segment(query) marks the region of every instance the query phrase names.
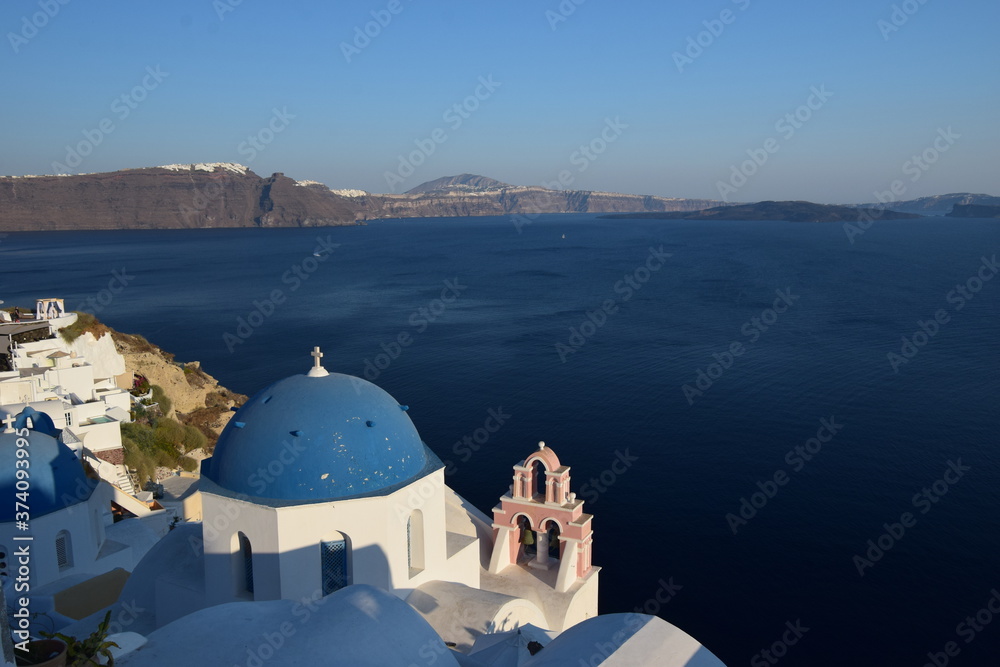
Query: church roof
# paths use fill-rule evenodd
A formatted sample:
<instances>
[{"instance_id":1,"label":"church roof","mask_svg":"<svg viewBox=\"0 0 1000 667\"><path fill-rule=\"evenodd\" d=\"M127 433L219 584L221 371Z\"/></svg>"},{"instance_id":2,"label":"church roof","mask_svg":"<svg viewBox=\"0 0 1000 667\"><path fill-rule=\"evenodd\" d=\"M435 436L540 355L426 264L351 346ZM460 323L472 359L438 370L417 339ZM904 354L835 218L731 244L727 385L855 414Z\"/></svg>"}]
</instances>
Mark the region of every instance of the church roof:
<instances>
[{"instance_id":1,"label":"church roof","mask_svg":"<svg viewBox=\"0 0 1000 667\"><path fill-rule=\"evenodd\" d=\"M0 522L7 523L15 520L15 501L19 492L17 474L18 449L27 449L29 453L28 460L30 478L28 499L24 504L30 507L31 518L36 518L89 500L98 482L87 477L81 462L67 446L49 435L38 431L30 430L26 438L29 444L22 448L16 446L20 436L13 430L0 433L0 500Z\"/></svg>"},{"instance_id":2,"label":"church roof","mask_svg":"<svg viewBox=\"0 0 1000 667\"><path fill-rule=\"evenodd\" d=\"M272 384L254 396L234 415L218 440L213 457L203 463L203 474L222 488L238 494L281 501L314 502L387 493L441 466L440 461L422 442L404 407L378 386L359 378L325 371L318 365L307 374L295 375Z\"/></svg>"}]
</instances>

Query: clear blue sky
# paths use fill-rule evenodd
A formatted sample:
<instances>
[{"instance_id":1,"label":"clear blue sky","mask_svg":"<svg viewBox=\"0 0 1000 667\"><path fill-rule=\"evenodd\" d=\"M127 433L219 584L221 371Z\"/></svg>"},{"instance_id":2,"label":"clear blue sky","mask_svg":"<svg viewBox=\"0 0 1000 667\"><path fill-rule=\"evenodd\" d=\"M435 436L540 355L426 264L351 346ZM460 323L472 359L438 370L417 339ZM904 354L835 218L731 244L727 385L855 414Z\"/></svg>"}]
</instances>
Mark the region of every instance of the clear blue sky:
<instances>
[{"instance_id":1,"label":"clear blue sky","mask_svg":"<svg viewBox=\"0 0 1000 667\"><path fill-rule=\"evenodd\" d=\"M571 188L719 199L718 181L728 181L750 151L768 156L730 200L805 199L823 202L866 202L898 178L906 184L905 198L960 191L1000 194L998 182L1000 83L1000 4L993 0L909 0L892 27L893 1L731 0L612 2L608 0L516 2L349 0L330 2L235 0L108 1L6 0L0 8L0 64L3 74L0 174L54 173L53 163L66 163L67 145L90 149L73 173L202 161L240 161L264 176L276 171L338 187L390 192L385 176L422 141L435 149L396 190L442 176L470 171L520 185L554 181L566 169ZM392 18L367 45L345 58L342 43L354 45L356 30L373 20L372 11ZM797 127L775 123L810 100L810 89L823 87L832 94ZM444 113L476 92L481 76L501 84L463 117ZM938 140L937 160L924 168L906 161L932 148L939 131L950 127L955 138ZM616 139L592 160L574 152L602 135ZM702 31L703 51L679 69L675 60ZM272 140L250 151L248 136ZM556 22L560 6L575 8L564 20ZM628 126L605 130L608 118ZM275 120L274 108L295 117ZM158 82L146 68L167 73Z\"/></svg>"}]
</instances>

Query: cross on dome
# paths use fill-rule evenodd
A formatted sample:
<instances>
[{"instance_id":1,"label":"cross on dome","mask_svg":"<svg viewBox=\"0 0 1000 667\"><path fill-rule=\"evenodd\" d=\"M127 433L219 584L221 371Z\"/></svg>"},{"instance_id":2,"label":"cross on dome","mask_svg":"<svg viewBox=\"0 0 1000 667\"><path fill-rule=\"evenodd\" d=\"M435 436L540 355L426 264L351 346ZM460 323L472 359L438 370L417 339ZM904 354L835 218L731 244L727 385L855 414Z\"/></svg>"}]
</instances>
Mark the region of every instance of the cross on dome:
<instances>
[{"instance_id":1,"label":"cross on dome","mask_svg":"<svg viewBox=\"0 0 1000 667\"><path fill-rule=\"evenodd\" d=\"M545 442L543 441L539 441L538 445L538 449L540 450L544 450L546 446Z\"/></svg>"},{"instance_id":2,"label":"cross on dome","mask_svg":"<svg viewBox=\"0 0 1000 667\"><path fill-rule=\"evenodd\" d=\"M308 373L308 377L324 377L329 375L328 371L322 366L320 360L324 356L319 346L315 346L311 354L314 360L314 364Z\"/></svg>"},{"instance_id":3,"label":"cross on dome","mask_svg":"<svg viewBox=\"0 0 1000 667\"><path fill-rule=\"evenodd\" d=\"M6 427L4 431L8 433L14 431L13 425L16 420L14 416L9 414L2 420L0 420Z\"/></svg>"}]
</instances>

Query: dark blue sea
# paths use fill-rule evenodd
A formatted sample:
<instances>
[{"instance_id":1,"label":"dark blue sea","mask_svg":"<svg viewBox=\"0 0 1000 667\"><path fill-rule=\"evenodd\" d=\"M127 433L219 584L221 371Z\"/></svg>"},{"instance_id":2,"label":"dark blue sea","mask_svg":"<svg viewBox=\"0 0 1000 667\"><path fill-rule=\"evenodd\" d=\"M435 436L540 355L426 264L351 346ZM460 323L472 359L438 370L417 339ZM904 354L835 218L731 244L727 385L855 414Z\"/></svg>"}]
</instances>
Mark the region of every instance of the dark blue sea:
<instances>
[{"instance_id":1,"label":"dark blue sea","mask_svg":"<svg viewBox=\"0 0 1000 667\"><path fill-rule=\"evenodd\" d=\"M996 278L1000 222L944 218L876 223L852 244L839 224L606 220L569 215L540 217L518 231L508 218L383 221L364 226L320 229L14 233L0 239L1 296L10 306L56 295L123 331L139 333L183 360L195 360L232 390L251 395L272 381L307 370L313 345L322 346L327 369L369 377L406 405L425 442L449 465L449 484L487 513L510 484L511 467L544 439L571 468L574 488L595 518L595 563L601 566L601 612L648 609L693 635L730 665L849 665L1000 664L1000 605L1000 278ZM482 431L491 410L506 415L495 434ZM340 245L314 256L319 240Z\"/></svg>"}]
</instances>

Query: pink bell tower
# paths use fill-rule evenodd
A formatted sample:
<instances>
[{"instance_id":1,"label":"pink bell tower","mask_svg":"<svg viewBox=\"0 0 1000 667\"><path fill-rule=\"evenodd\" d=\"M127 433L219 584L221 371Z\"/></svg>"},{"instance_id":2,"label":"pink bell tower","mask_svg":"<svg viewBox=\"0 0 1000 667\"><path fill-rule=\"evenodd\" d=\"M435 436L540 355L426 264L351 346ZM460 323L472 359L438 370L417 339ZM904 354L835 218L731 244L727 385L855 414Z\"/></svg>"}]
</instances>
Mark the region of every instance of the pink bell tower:
<instances>
[{"instance_id":1,"label":"pink bell tower","mask_svg":"<svg viewBox=\"0 0 1000 667\"><path fill-rule=\"evenodd\" d=\"M578 580L588 579L595 569L592 564L592 515L583 512L583 501L570 492L570 468L561 464L555 452L539 441L538 449L514 467L513 484L494 509L494 544L489 571L497 575L510 566L520 564L543 570L558 568L555 585L557 592L568 592ZM522 553L522 545L533 545L537 551L533 557ZM558 555L549 554L558 544Z\"/></svg>"}]
</instances>

